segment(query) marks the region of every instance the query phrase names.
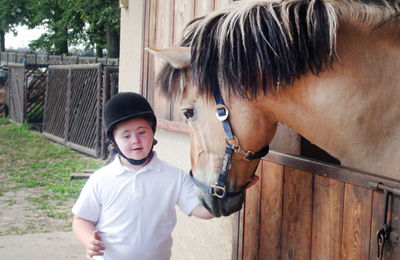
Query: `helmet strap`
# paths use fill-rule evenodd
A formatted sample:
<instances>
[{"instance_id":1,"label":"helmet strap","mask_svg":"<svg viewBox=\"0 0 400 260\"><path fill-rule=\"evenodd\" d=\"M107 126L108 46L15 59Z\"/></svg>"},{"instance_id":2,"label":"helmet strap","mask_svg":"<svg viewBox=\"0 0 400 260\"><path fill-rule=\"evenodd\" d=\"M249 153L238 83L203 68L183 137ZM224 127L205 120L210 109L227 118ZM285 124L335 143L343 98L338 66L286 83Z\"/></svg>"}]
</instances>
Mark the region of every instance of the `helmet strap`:
<instances>
[{"instance_id":1,"label":"helmet strap","mask_svg":"<svg viewBox=\"0 0 400 260\"><path fill-rule=\"evenodd\" d=\"M114 140L112 140L112 142L114 146L114 152L119 154L124 158L131 164L137 166L137 165L141 165L146 162L147 159L152 157L153 153L153 149L155 144L157 144L157 140L154 139L150 150L147 156L139 160L134 160L136 159L129 158L123 154L120 150L118 146Z\"/></svg>"}]
</instances>

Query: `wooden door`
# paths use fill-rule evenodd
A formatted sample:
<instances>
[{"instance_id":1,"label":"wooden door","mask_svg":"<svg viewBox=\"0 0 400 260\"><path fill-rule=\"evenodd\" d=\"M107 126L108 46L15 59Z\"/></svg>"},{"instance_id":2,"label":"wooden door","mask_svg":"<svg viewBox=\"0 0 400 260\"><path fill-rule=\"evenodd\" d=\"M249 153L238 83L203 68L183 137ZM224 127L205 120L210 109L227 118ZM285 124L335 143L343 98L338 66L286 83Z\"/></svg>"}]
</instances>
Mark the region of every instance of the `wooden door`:
<instances>
[{"instance_id":1,"label":"wooden door","mask_svg":"<svg viewBox=\"0 0 400 260\"><path fill-rule=\"evenodd\" d=\"M400 183L353 171L332 165L324 164L296 157L272 152L261 162L257 172L260 178L258 183L246 192L246 199L244 207L237 216L237 234L235 259L362 259L377 259L377 242L376 233L383 226L384 206L384 193L376 188L378 183L391 187L396 191L400 187ZM399 197L393 194L389 198L388 222L391 228L390 238L385 242L384 259L400 259L400 247L398 243L399 217Z\"/></svg>"}]
</instances>

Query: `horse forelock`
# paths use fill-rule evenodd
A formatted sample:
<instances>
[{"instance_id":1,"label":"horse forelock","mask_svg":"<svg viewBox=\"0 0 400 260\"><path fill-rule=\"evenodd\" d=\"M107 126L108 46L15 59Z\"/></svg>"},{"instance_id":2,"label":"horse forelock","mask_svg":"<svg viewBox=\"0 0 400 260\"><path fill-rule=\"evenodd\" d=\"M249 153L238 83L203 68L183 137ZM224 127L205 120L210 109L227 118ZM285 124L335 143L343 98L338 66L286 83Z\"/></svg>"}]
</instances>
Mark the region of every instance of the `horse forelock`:
<instances>
[{"instance_id":1,"label":"horse forelock","mask_svg":"<svg viewBox=\"0 0 400 260\"><path fill-rule=\"evenodd\" d=\"M191 68L193 75L193 83L199 88L199 92L208 96L212 95L214 88L223 85L229 93L239 96L249 98L254 97L260 93L274 92L280 86L284 87L291 84L294 80L307 73L317 74L330 67L335 55L336 43L336 34L340 21L344 20L372 26L377 26L395 12L394 8L387 6L383 8L376 5L369 5L353 1L319 0L290 0L282 1L255 0L234 2L230 7L193 20L187 27L180 45L191 47ZM181 86L180 81L188 69L181 70L172 68L170 65L166 65L159 75L159 79L164 93L170 96L180 96Z\"/></svg>"}]
</instances>

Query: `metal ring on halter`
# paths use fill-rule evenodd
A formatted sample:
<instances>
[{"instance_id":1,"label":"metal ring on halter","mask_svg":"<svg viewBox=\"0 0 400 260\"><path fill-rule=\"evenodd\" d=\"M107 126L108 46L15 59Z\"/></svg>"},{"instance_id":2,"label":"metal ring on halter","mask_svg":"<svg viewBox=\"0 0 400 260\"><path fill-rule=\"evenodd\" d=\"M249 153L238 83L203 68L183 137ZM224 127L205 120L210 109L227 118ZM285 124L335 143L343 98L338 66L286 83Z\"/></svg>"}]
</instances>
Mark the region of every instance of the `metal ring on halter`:
<instances>
[{"instance_id":1,"label":"metal ring on halter","mask_svg":"<svg viewBox=\"0 0 400 260\"><path fill-rule=\"evenodd\" d=\"M225 185L222 187L218 186L217 182L215 185L211 185L212 189L213 189L213 193L212 195L219 198L223 198L225 196L226 190L226 185Z\"/></svg>"},{"instance_id":2,"label":"metal ring on halter","mask_svg":"<svg viewBox=\"0 0 400 260\"><path fill-rule=\"evenodd\" d=\"M235 153L239 153L243 155L243 159L247 161L250 161L249 157L254 156L255 152L254 152L250 150L247 151L243 150L239 144L238 138L235 135L233 138L228 140L229 139L225 138L226 143L231 146ZM235 143L233 145L228 142L229 140L233 140L231 139L235 140Z\"/></svg>"},{"instance_id":3,"label":"metal ring on halter","mask_svg":"<svg viewBox=\"0 0 400 260\"><path fill-rule=\"evenodd\" d=\"M232 136L234 137L230 139L228 139L225 137L226 144L230 146L231 146L234 151L235 152L239 152L241 150L238 139L236 136ZM229 140L233 140L236 142L233 145L228 142Z\"/></svg>"}]
</instances>

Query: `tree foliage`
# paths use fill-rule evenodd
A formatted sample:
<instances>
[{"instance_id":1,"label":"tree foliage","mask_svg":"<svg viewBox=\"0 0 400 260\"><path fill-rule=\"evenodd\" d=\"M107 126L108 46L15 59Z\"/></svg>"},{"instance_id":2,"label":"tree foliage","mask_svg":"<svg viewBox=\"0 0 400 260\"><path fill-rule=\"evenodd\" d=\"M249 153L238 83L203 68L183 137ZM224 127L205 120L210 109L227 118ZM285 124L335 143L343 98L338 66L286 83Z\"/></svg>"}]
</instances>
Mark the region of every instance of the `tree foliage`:
<instances>
[{"instance_id":1,"label":"tree foliage","mask_svg":"<svg viewBox=\"0 0 400 260\"><path fill-rule=\"evenodd\" d=\"M30 14L30 19L25 23L31 28L38 26L44 26L48 30L36 40L32 41L28 46L32 49L39 49L44 50L50 53L59 54L67 54L69 45L77 44L84 39L84 28L85 22L73 7L73 0L29 0L29 3L27 7Z\"/></svg>"},{"instance_id":2,"label":"tree foliage","mask_svg":"<svg viewBox=\"0 0 400 260\"><path fill-rule=\"evenodd\" d=\"M26 8L24 8L28 0L12 0L14 1L6 0L0 0L0 38L1 51L4 51L5 45L5 38L4 40L5 33L11 32L15 32L15 27L27 19L27 12Z\"/></svg>"},{"instance_id":3,"label":"tree foliage","mask_svg":"<svg viewBox=\"0 0 400 260\"><path fill-rule=\"evenodd\" d=\"M36 50L40 49L55 54L64 54L68 53L68 47L72 45L84 44L88 48L96 48L96 54L102 57L102 51L105 47L110 57L114 56L119 57L119 34L120 12L117 0L25 0L29 2L28 7L31 18L26 22L30 29L40 25L47 28L47 32L43 34L29 45L30 48ZM108 43L115 41L117 38L118 46L112 46Z\"/></svg>"},{"instance_id":4,"label":"tree foliage","mask_svg":"<svg viewBox=\"0 0 400 260\"><path fill-rule=\"evenodd\" d=\"M120 18L120 9L117 0L94 0L90 1L84 0L74 0L74 7L80 14L83 20L85 20L88 26L86 32L88 39L88 45L96 48L96 52L98 56L102 56L102 49L107 48L108 57L114 58L119 56Z\"/></svg>"}]
</instances>

